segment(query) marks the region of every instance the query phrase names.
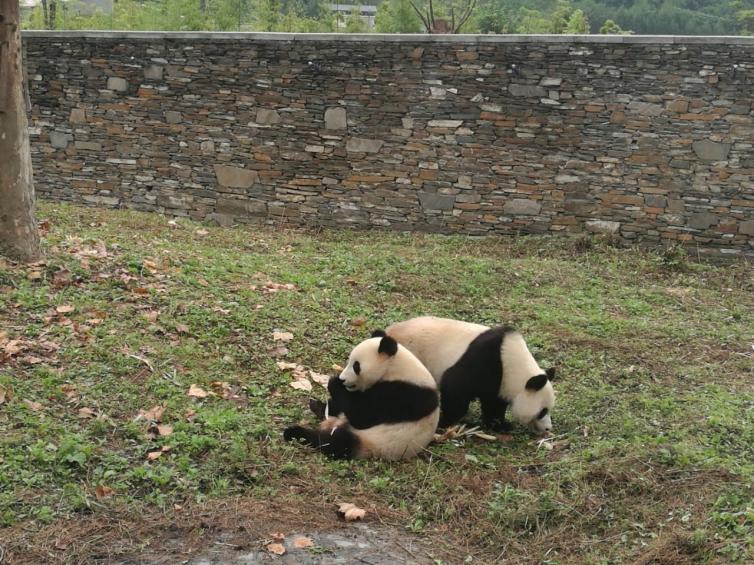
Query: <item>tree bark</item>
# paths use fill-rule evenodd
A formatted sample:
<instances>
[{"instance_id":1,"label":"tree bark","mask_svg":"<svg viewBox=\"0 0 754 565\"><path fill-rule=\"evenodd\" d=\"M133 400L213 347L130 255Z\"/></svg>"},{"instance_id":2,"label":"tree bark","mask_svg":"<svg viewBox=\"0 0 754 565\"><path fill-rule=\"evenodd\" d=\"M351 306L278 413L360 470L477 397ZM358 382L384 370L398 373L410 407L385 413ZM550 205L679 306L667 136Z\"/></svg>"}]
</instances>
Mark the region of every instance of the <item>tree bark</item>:
<instances>
[{"instance_id":1,"label":"tree bark","mask_svg":"<svg viewBox=\"0 0 754 565\"><path fill-rule=\"evenodd\" d=\"M0 253L17 260L32 261L40 256L39 236L34 213L34 192L30 146L23 83L23 64L18 0L0 0Z\"/></svg>"}]
</instances>

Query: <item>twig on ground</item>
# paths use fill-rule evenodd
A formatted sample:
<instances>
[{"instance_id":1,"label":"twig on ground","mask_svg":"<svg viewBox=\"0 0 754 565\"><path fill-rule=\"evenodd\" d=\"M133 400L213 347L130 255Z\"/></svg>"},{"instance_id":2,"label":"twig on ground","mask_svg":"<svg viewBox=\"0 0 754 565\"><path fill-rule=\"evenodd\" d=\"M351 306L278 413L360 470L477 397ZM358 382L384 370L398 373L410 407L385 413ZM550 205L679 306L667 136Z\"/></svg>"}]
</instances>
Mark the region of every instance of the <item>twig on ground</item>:
<instances>
[{"instance_id":1,"label":"twig on ground","mask_svg":"<svg viewBox=\"0 0 754 565\"><path fill-rule=\"evenodd\" d=\"M128 354L128 358L129 357L133 358L141 362L147 366L151 372L154 372L154 368L150 362L145 358L135 354Z\"/></svg>"}]
</instances>

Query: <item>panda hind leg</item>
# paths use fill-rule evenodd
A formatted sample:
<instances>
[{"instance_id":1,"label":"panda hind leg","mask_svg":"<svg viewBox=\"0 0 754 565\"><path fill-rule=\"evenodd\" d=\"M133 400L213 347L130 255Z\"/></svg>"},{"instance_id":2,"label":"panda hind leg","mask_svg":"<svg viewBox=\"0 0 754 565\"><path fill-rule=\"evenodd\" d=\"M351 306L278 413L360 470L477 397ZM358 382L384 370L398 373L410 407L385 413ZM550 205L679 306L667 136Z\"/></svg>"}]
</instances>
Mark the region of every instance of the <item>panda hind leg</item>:
<instances>
[{"instance_id":1,"label":"panda hind leg","mask_svg":"<svg viewBox=\"0 0 754 565\"><path fill-rule=\"evenodd\" d=\"M348 429L342 427L338 427L330 430L326 429L311 429L300 426L292 426L284 429L284 441L290 441L297 440L317 449L327 456L337 459L350 459L356 456L358 449L358 439L355 434Z\"/></svg>"},{"instance_id":2,"label":"panda hind leg","mask_svg":"<svg viewBox=\"0 0 754 565\"><path fill-rule=\"evenodd\" d=\"M441 380L440 387L440 396L441 412L438 427L445 428L455 424L468 413L470 403L477 395L475 391L469 384L470 380L467 376L463 368L454 367L445 372Z\"/></svg>"}]
</instances>

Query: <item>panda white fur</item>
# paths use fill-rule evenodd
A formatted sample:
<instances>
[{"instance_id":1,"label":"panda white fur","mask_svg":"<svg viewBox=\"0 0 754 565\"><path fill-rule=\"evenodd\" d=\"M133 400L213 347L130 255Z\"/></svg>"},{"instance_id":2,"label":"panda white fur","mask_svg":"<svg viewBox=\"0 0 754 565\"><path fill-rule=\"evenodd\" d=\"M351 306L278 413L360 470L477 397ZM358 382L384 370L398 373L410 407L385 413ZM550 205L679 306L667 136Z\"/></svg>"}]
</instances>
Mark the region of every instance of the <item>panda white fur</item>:
<instances>
[{"instance_id":1,"label":"panda white fur","mask_svg":"<svg viewBox=\"0 0 754 565\"><path fill-rule=\"evenodd\" d=\"M349 357L348 364L339 376L332 377L327 385L330 396L326 412L330 414L316 430L293 425L284 431L285 441L299 440L334 458L359 458L376 457L388 459L400 459L413 457L431 442L438 424L440 412L437 385L431 374L410 351L382 332L375 332L376 337L365 340L354 348ZM315 413L321 416L325 406L309 403Z\"/></svg>"},{"instance_id":2,"label":"panda white fur","mask_svg":"<svg viewBox=\"0 0 754 565\"><path fill-rule=\"evenodd\" d=\"M555 396L551 381L554 376L554 369L542 370L530 352L521 333L507 326L494 328L450 319L424 316L393 324L387 328L387 334L409 349L429 370L439 385L442 411L439 426L445 427L455 423L466 414L471 400L480 399L483 423L487 427L499 430L509 429L509 424L505 422L505 412L509 405L514 420L540 434L552 429L550 412L554 406Z\"/></svg>"}]
</instances>

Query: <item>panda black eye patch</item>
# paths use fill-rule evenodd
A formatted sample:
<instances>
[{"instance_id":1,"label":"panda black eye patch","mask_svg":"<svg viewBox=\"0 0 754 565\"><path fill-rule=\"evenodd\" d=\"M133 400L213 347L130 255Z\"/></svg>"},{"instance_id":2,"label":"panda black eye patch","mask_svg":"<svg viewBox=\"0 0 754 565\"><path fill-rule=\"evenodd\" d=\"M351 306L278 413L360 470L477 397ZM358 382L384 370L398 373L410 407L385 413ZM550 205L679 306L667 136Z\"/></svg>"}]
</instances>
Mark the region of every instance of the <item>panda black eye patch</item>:
<instances>
[{"instance_id":1,"label":"panda black eye patch","mask_svg":"<svg viewBox=\"0 0 754 565\"><path fill-rule=\"evenodd\" d=\"M359 375L361 370L359 361L355 361L353 364L353 369L356 374Z\"/></svg>"},{"instance_id":2,"label":"panda black eye patch","mask_svg":"<svg viewBox=\"0 0 754 565\"><path fill-rule=\"evenodd\" d=\"M538 413L537 418L538 420L543 418L548 414L549 410L548 408L544 408Z\"/></svg>"}]
</instances>

